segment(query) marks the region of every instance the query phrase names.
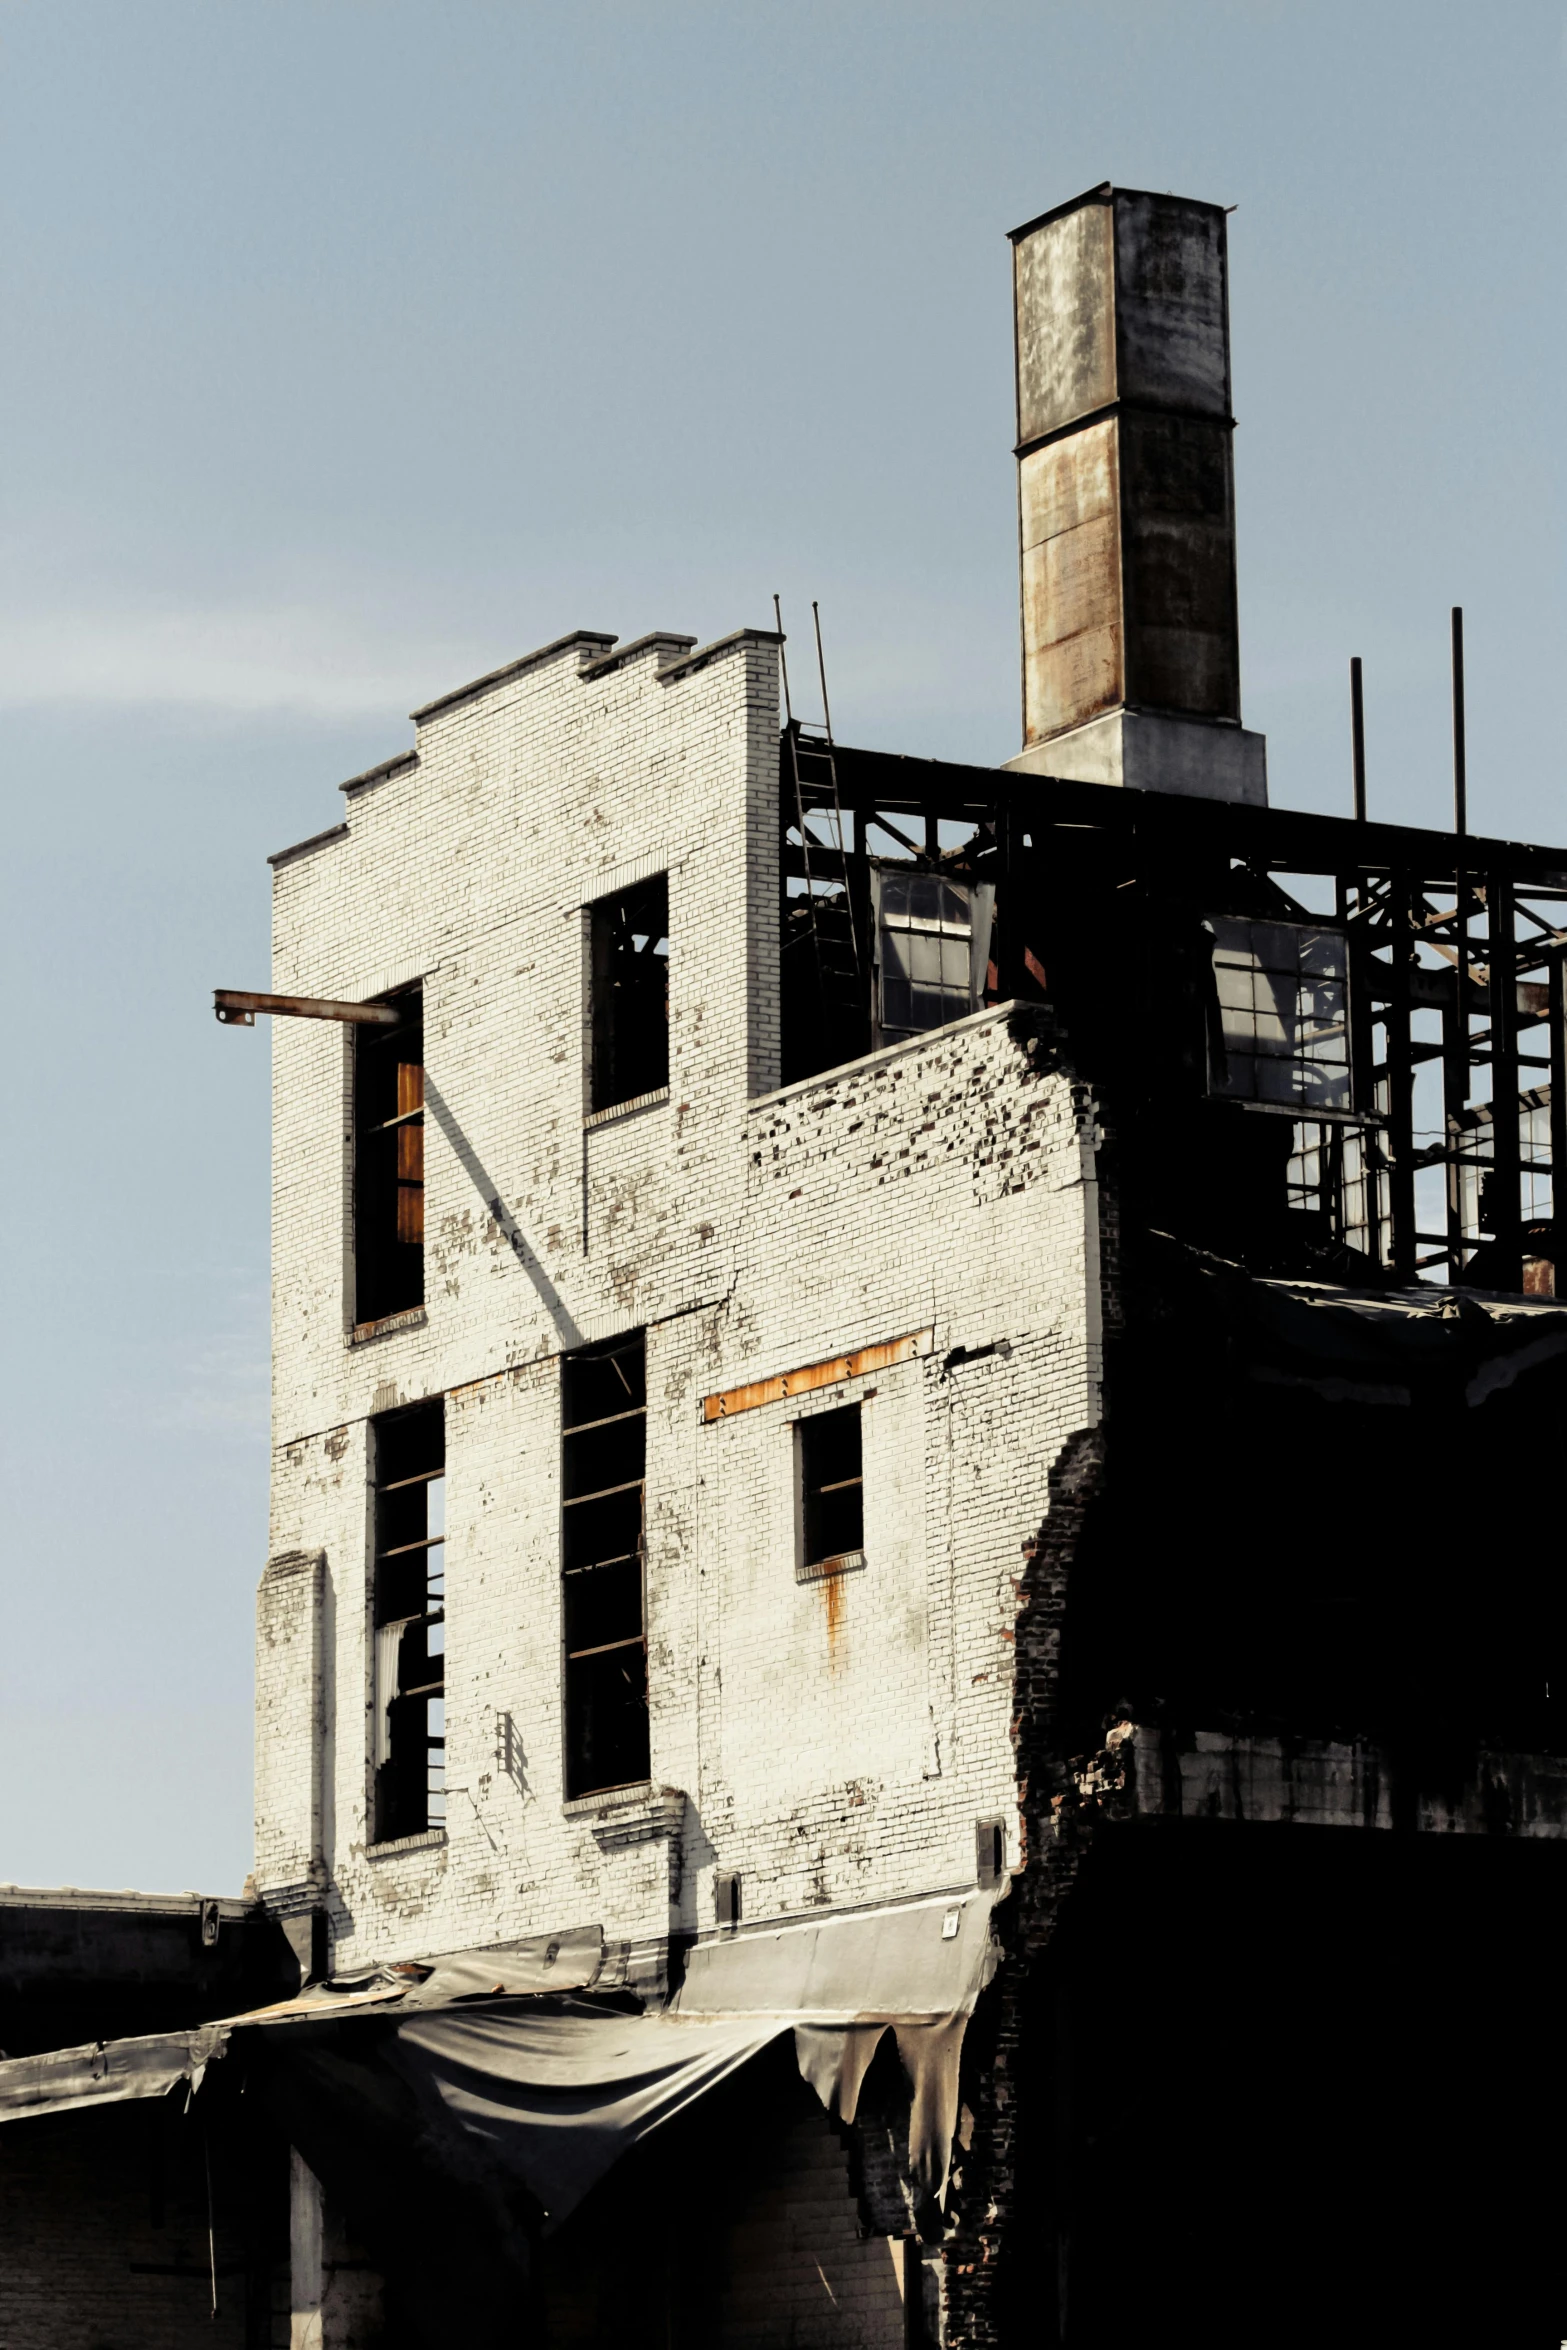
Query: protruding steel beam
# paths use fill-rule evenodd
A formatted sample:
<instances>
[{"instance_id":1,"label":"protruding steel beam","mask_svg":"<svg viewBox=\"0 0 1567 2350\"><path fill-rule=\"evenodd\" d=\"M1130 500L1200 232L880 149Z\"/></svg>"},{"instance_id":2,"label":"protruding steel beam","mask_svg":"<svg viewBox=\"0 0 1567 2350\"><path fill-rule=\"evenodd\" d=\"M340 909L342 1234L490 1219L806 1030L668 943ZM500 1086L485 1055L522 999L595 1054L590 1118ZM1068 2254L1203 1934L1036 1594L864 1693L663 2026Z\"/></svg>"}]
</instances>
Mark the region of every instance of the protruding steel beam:
<instances>
[{"instance_id":1,"label":"protruding steel beam","mask_svg":"<svg viewBox=\"0 0 1567 2350\"><path fill-rule=\"evenodd\" d=\"M393 1004L363 1003L221 989L214 989L215 1016L222 1025L254 1025L256 1013L337 1021L351 1024L397 1026L402 1015Z\"/></svg>"}]
</instances>

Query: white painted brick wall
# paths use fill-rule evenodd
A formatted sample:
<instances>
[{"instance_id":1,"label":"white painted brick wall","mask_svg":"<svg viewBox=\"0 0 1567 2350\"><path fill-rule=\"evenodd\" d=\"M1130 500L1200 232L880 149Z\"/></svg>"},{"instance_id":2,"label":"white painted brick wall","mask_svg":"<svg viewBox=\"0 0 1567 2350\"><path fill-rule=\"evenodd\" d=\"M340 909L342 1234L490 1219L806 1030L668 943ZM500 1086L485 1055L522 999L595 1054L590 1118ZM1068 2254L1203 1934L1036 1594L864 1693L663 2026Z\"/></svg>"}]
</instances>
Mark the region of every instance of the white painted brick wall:
<instances>
[{"instance_id":1,"label":"white painted brick wall","mask_svg":"<svg viewBox=\"0 0 1567 2350\"><path fill-rule=\"evenodd\" d=\"M424 722L416 764L348 796L348 833L277 867L275 986L354 998L422 977L427 1057L427 1312L423 1324L352 1342L348 1037L324 1023L275 1022L273 1554L322 1553L322 1825L341 1964L591 1922L632 1941L711 1922L714 1870L740 1870L746 1921L972 1882L976 1818L1016 1810L1009 1728L1014 1584L1063 1438L1099 1415L1094 1137L1067 1079L1035 1066L995 1012L779 1093L776 654L750 640L664 682L652 650L585 682L571 647ZM658 1840L607 1852L562 1804L558 1357L563 1345L648 1326L648 1623L653 1779L688 1795L683 1857ZM447 1395L449 1832L414 1850L369 1849L368 1417L437 1392ZM669 1101L585 1131L583 904L633 869L670 871L671 1083ZM856 1394L865 1401L866 1567L837 1585L795 1582L793 1419ZM270 1610L258 1649L258 1871L264 1889L293 1867L301 1777L299 1663ZM837 1390L703 1425L700 1399L714 1390L928 1328L933 1351ZM995 1343L995 1354L947 1369L950 1351Z\"/></svg>"}]
</instances>

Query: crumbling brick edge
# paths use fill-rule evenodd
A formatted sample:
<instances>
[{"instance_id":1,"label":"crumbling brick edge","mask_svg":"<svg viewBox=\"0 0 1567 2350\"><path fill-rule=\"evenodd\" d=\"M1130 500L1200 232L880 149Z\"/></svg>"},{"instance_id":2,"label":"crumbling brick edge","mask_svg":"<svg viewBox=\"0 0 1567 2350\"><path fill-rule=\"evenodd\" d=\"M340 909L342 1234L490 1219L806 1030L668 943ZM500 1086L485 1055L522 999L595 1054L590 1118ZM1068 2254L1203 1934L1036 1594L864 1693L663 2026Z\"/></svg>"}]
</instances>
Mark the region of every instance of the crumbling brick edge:
<instances>
[{"instance_id":1,"label":"crumbling brick edge","mask_svg":"<svg viewBox=\"0 0 1567 2350\"><path fill-rule=\"evenodd\" d=\"M1017 2163L1025 2031L1039 1967L1100 1819L1113 1814L1124 1777L1114 1729L1101 1755L1069 1761L1060 1752L1057 1705L1061 1641L1068 1583L1089 1514L1104 1488L1106 1448L1103 1430L1097 1426L1078 1431L1065 1442L1049 1477L1049 1510L1035 1537L1025 1545L1016 1628L1014 1737L1023 1838L1022 1866L995 1918L1003 1956L965 2044L959 2130L942 2241L946 2275L944 2342L952 2350L994 2350L1010 2338L1000 2282L1000 2255L1009 2234L1029 2227L1031 2215L1017 2208Z\"/></svg>"}]
</instances>

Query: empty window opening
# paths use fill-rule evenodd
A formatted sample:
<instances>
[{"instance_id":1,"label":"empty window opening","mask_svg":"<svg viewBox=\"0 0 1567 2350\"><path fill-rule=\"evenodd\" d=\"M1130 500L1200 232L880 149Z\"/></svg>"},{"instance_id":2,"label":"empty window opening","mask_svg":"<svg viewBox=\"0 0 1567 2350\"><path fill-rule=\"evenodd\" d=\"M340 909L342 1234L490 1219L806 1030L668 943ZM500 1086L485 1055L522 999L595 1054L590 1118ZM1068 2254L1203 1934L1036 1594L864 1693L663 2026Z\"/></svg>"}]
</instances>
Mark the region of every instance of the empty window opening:
<instances>
[{"instance_id":1,"label":"empty window opening","mask_svg":"<svg viewBox=\"0 0 1567 2350\"><path fill-rule=\"evenodd\" d=\"M878 866L872 870L872 885L876 916L877 1043L891 1043L929 1031L978 1009L984 998L995 892L993 886L959 884L931 872L901 871Z\"/></svg>"},{"instance_id":2,"label":"empty window opening","mask_svg":"<svg viewBox=\"0 0 1567 2350\"><path fill-rule=\"evenodd\" d=\"M798 1423L798 1441L804 1566L819 1568L830 1562L856 1560L863 1546L863 1484L861 1410L858 1404L817 1415Z\"/></svg>"},{"instance_id":3,"label":"empty window opening","mask_svg":"<svg viewBox=\"0 0 1567 2350\"><path fill-rule=\"evenodd\" d=\"M733 1933L741 1924L742 1908L741 1879L739 1873L721 1873L715 1876L715 1913L717 1925L722 1932Z\"/></svg>"},{"instance_id":4,"label":"empty window opening","mask_svg":"<svg viewBox=\"0 0 1567 2350\"><path fill-rule=\"evenodd\" d=\"M421 989L411 989L392 998L402 1017L395 1028L360 1026L354 1030L354 1163L355 1321L361 1324L424 1304L424 1081Z\"/></svg>"},{"instance_id":5,"label":"empty window opening","mask_svg":"<svg viewBox=\"0 0 1567 2350\"><path fill-rule=\"evenodd\" d=\"M374 1490L373 1659L375 1839L381 1842L441 1826L445 1819L445 1507L444 1400L439 1399L377 1418L371 1425Z\"/></svg>"},{"instance_id":6,"label":"empty window opening","mask_svg":"<svg viewBox=\"0 0 1567 2350\"><path fill-rule=\"evenodd\" d=\"M566 1791L569 1799L644 1780L650 1772L644 1594L645 1340L640 1332L562 1358L563 1492L563 1582Z\"/></svg>"},{"instance_id":7,"label":"empty window opening","mask_svg":"<svg viewBox=\"0 0 1567 2350\"><path fill-rule=\"evenodd\" d=\"M1305 924L1215 917L1212 923L1219 1031L1211 1055L1209 1092L1226 1098L1344 1114L1353 1109L1349 1039L1347 943L1342 932Z\"/></svg>"},{"instance_id":8,"label":"empty window opening","mask_svg":"<svg viewBox=\"0 0 1567 2350\"><path fill-rule=\"evenodd\" d=\"M666 1087L669 1079L668 1010L668 876L661 875L595 903L590 910L591 956L591 1106L594 1111L609 1108Z\"/></svg>"}]
</instances>

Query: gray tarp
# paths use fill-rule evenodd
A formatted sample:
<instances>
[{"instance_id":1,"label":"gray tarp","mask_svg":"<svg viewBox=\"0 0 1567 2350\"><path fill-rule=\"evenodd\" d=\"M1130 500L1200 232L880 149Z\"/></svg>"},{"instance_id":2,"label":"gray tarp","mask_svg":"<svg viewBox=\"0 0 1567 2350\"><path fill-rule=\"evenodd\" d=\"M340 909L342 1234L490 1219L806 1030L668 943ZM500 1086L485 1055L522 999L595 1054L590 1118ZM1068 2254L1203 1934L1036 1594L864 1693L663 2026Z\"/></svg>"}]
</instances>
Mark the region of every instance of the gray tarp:
<instances>
[{"instance_id":1,"label":"gray tarp","mask_svg":"<svg viewBox=\"0 0 1567 2350\"><path fill-rule=\"evenodd\" d=\"M0 2061L0 2120L62 2112L126 2100L163 2096L180 2081L199 2083L209 2062L222 2055L230 2037L227 2027L217 2024L188 2031L103 2042Z\"/></svg>"},{"instance_id":2,"label":"gray tarp","mask_svg":"<svg viewBox=\"0 0 1567 2350\"><path fill-rule=\"evenodd\" d=\"M375 1967L272 2006L185 2031L87 2044L34 2056L0 2060L0 2122L163 2094L182 2080L198 2085L208 2064L225 2054L232 2033L349 2016L394 2005L399 2013L474 1995L573 1991L591 1984L603 1966L603 1931L596 1925L553 1936L540 1936L484 1950L435 1956L403 1968Z\"/></svg>"},{"instance_id":3,"label":"gray tarp","mask_svg":"<svg viewBox=\"0 0 1567 2350\"><path fill-rule=\"evenodd\" d=\"M892 2030L910 2090L910 2172L924 2193L939 2196L944 2190L958 2111L959 2067L967 2020L996 1963L991 1920L996 1891L978 1891L962 1896L744 1934L693 1949L676 2007L679 2014L768 2013L793 2026L800 2069L829 2110L852 2123L864 2080L885 2032Z\"/></svg>"},{"instance_id":4,"label":"gray tarp","mask_svg":"<svg viewBox=\"0 0 1567 2350\"><path fill-rule=\"evenodd\" d=\"M475 2163L524 2185L554 2229L562 2223L612 2166L644 2137L679 2115L788 2028L770 2016L687 2023L671 2016L542 2011L509 2005L452 2008L400 2022L380 2057L412 2088L425 2122L427 2143L436 2155L455 2132L465 2140L464 2169Z\"/></svg>"},{"instance_id":5,"label":"gray tarp","mask_svg":"<svg viewBox=\"0 0 1567 2350\"><path fill-rule=\"evenodd\" d=\"M911 2093L910 2169L926 2193L941 2192L956 2118L958 2067L966 2021L995 1963L990 1928L993 1892L976 1894L745 1934L692 1950L681 1992L667 2014L626 2014L568 1994L593 1980L603 1961L598 1928L501 1949L458 1954L410 1970L380 1969L199 2031L0 2063L0 2119L164 2092L234 2046L264 2053L267 2073L297 2112L332 2108L332 2133L341 2146L362 2132L405 2134L446 2171L523 2186L554 2228L624 2153L790 2029L803 2073L831 2110L852 2121L865 2074L884 2032L893 2029Z\"/></svg>"}]
</instances>

